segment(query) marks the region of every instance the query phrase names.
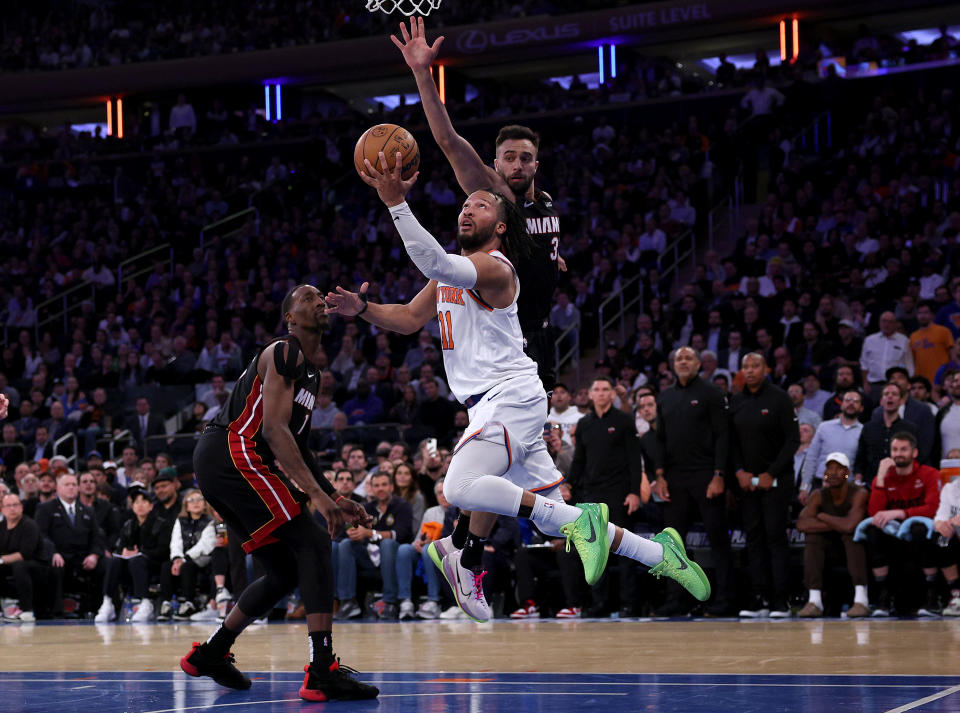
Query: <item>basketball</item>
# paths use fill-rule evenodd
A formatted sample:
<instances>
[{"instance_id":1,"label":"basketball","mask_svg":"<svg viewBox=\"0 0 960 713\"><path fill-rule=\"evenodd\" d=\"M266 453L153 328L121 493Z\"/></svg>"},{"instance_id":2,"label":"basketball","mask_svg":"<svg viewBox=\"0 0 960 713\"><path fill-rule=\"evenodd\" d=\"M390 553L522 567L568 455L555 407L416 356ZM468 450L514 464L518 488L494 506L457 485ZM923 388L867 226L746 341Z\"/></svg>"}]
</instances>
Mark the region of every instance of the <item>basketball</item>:
<instances>
[{"instance_id":1,"label":"basketball","mask_svg":"<svg viewBox=\"0 0 960 713\"><path fill-rule=\"evenodd\" d=\"M387 123L375 125L363 133L356 144L354 156L355 167L358 173L365 172L364 158L368 159L375 168L382 170L378 163L378 152L384 151L388 170L392 170L396 160L395 156L398 151L402 154L402 178L406 180L412 177L419 168L420 159L418 145L412 134L401 126Z\"/></svg>"}]
</instances>

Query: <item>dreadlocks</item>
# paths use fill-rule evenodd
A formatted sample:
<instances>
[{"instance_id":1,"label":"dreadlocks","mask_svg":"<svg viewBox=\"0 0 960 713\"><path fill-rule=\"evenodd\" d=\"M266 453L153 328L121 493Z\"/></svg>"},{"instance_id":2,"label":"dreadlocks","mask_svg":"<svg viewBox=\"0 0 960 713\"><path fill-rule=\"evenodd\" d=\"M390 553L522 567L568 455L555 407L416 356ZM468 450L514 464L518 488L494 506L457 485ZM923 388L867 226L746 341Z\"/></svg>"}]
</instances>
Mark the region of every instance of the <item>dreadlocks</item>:
<instances>
[{"instance_id":1,"label":"dreadlocks","mask_svg":"<svg viewBox=\"0 0 960 713\"><path fill-rule=\"evenodd\" d=\"M536 246L534 241L528 232L526 221L516 204L501 193L488 188L484 190L494 196L497 202L499 219L505 223L506 231L501 237L501 243L504 253L510 261L515 263L532 257Z\"/></svg>"}]
</instances>

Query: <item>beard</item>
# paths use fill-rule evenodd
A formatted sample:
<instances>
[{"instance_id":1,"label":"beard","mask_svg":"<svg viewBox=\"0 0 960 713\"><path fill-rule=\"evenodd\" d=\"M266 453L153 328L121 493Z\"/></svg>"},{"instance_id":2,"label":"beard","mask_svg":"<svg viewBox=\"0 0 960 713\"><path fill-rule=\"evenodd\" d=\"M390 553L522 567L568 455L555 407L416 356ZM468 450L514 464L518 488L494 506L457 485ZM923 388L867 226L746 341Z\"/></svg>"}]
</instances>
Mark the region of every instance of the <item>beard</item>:
<instances>
[{"instance_id":1,"label":"beard","mask_svg":"<svg viewBox=\"0 0 960 713\"><path fill-rule=\"evenodd\" d=\"M515 198L519 199L524 196L534 180L534 175L519 182L516 182L506 175L500 174L503 179L514 195Z\"/></svg>"},{"instance_id":2,"label":"beard","mask_svg":"<svg viewBox=\"0 0 960 713\"><path fill-rule=\"evenodd\" d=\"M465 234L458 229L457 238L458 244L462 250L469 251L475 251L479 249L491 239L494 233L495 226L493 225L483 229L475 225L472 233Z\"/></svg>"},{"instance_id":3,"label":"beard","mask_svg":"<svg viewBox=\"0 0 960 713\"><path fill-rule=\"evenodd\" d=\"M893 460L896 467L900 468L904 468L910 466L913 461L912 457L901 456L903 457L894 457Z\"/></svg>"}]
</instances>

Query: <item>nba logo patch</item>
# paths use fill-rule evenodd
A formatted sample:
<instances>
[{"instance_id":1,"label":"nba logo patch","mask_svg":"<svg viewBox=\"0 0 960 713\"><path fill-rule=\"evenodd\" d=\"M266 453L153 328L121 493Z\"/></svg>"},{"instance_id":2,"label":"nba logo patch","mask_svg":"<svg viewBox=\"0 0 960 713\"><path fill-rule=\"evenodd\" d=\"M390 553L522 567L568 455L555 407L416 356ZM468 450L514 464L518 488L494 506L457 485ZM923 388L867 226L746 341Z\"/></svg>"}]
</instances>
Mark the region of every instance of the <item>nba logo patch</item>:
<instances>
[{"instance_id":1,"label":"nba logo patch","mask_svg":"<svg viewBox=\"0 0 960 713\"><path fill-rule=\"evenodd\" d=\"M767 409L761 409L761 415L765 416L769 414L769 410Z\"/></svg>"},{"instance_id":2,"label":"nba logo patch","mask_svg":"<svg viewBox=\"0 0 960 713\"><path fill-rule=\"evenodd\" d=\"M606 430L608 430L608 434L612 434L616 431L615 427L610 427Z\"/></svg>"},{"instance_id":3,"label":"nba logo patch","mask_svg":"<svg viewBox=\"0 0 960 713\"><path fill-rule=\"evenodd\" d=\"M700 403L699 402L698 400L691 400L690 405L695 407L696 406Z\"/></svg>"},{"instance_id":4,"label":"nba logo patch","mask_svg":"<svg viewBox=\"0 0 960 713\"><path fill-rule=\"evenodd\" d=\"M554 503L547 501L549 502L544 502L543 505L545 508L554 509Z\"/></svg>"}]
</instances>

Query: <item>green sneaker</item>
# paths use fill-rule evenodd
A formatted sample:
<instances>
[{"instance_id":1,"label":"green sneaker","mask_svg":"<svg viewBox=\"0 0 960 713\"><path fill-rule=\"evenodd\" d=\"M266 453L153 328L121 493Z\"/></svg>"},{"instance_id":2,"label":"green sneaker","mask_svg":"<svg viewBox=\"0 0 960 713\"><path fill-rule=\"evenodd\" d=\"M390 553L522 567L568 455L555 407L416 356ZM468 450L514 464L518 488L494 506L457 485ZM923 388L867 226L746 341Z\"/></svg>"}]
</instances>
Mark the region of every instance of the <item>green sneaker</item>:
<instances>
[{"instance_id":1,"label":"green sneaker","mask_svg":"<svg viewBox=\"0 0 960 713\"><path fill-rule=\"evenodd\" d=\"M609 519L609 507L605 504L586 503L575 506L584 511L575 522L564 524L560 529L561 533L566 536L566 552L570 551L571 540L583 562L586 582L591 586L598 581L605 569L609 555L609 545L607 527Z\"/></svg>"},{"instance_id":2,"label":"green sneaker","mask_svg":"<svg viewBox=\"0 0 960 713\"><path fill-rule=\"evenodd\" d=\"M652 540L661 544L664 552L662 561L650 569L650 573L658 578L664 574L678 582L699 601L705 601L710 597L711 587L708 579L700 566L691 560L686 554L682 538L674 528L667 527L660 533L654 536Z\"/></svg>"}]
</instances>

